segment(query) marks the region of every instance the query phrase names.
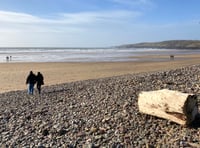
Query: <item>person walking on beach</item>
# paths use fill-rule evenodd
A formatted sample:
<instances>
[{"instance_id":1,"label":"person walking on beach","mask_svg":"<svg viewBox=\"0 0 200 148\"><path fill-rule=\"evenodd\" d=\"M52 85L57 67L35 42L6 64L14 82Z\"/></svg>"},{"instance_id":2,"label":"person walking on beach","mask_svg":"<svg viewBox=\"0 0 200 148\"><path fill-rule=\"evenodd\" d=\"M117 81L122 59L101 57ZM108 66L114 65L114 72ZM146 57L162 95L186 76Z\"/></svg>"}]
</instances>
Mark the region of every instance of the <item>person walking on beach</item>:
<instances>
[{"instance_id":1,"label":"person walking on beach","mask_svg":"<svg viewBox=\"0 0 200 148\"><path fill-rule=\"evenodd\" d=\"M36 82L36 76L35 75L31 70L26 80L26 84L30 85L28 87L28 94L32 94L33 96L34 89L34 85Z\"/></svg>"},{"instance_id":2,"label":"person walking on beach","mask_svg":"<svg viewBox=\"0 0 200 148\"><path fill-rule=\"evenodd\" d=\"M37 85L38 92L40 95L41 91L41 85L44 85L44 79L43 75L39 72L38 72L36 77Z\"/></svg>"}]
</instances>

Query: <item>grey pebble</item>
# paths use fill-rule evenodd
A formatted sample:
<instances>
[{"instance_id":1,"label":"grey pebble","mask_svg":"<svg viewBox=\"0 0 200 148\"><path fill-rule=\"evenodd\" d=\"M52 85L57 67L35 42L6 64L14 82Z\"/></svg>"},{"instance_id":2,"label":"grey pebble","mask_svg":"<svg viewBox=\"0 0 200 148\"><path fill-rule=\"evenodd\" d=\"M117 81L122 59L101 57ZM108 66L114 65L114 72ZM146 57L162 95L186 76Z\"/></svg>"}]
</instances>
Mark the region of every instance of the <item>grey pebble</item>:
<instances>
[{"instance_id":1,"label":"grey pebble","mask_svg":"<svg viewBox=\"0 0 200 148\"><path fill-rule=\"evenodd\" d=\"M113 148L128 147L188 147L192 145L200 146L199 134L200 136L199 123L195 127L187 128L166 120L139 113L137 103L138 94L142 91L156 90L166 88L189 93L200 93L200 65L196 65L173 70L139 74L132 74L106 78L81 81L43 87L43 94L30 96L26 91L14 91L0 94L0 147L26 147L28 146L41 148L46 147L59 147L63 148L72 147L113 147Z\"/></svg>"}]
</instances>

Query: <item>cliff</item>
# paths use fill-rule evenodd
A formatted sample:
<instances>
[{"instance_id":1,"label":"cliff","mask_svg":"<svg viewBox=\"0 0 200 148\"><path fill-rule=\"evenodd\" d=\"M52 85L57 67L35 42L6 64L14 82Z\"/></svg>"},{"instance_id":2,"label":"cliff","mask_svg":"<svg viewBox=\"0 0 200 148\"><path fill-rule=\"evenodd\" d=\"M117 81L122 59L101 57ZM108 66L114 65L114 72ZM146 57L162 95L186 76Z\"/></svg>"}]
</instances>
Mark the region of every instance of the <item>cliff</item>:
<instances>
[{"instance_id":1,"label":"cliff","mask_svg":"<svg viewBox=\"0 0 200 148\"><path fill-rule=\"evenodd\" d=\"M200 49L200 40L168 40L170 41L154 42L146 42L133 44L129 44L117 46L119 48L158 48L175 49Z\"/></svg>"}]
</instances>

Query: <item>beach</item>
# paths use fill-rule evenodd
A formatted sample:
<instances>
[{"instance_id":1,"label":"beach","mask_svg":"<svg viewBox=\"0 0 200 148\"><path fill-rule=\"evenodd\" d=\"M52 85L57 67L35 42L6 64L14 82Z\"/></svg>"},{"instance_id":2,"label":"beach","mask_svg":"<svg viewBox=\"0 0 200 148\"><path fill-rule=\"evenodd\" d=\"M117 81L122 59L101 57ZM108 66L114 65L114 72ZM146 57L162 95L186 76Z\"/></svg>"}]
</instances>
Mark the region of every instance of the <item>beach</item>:
<instances>
[{"instance_id":1,"label":"beach","mask_svg":"<svg viewBox=\"0 0 200 148\"><path fill-rule=\"evenodd\" d=\"M138 107L138 95L143 91L148 91L164 89L169 89L191 94L200 94L200 71L199 58L192 57L187 59L185 56L184 60L176 61L157 62L121 63L37 63L22 64L19 66L11 64L14 70L8 74L15 74L20 66L24 68L20 74L26 74L25 70L29 70L30 66L34 71L47 69L44 72L46 83L51 86L44 85L41 95L36 92L32 95L27 95L27 90L15 91L0 94L0 147L40 147L44 148L53 147L59 147L63 148L68 147L74 148L79 147L103 147L107 148L132 147L200 147L199 135L200 119L198 115L196 119L191 125L186 126L182 126L171 121L140 113ZM74 75L73 80L70 75L66 78L69 73ZM62 82L61 84L50 85L50 81L52 84ZM63 83L65 81L70 80L74 82ZM87 80L78 81L78 78ZM170 98L178 101L178 98ZM71 73L65 70L71 70ZM57 70L55 73L52 69ZM105 78L97 78L98 77L107 77ZM113 76L121 74L121 76ZM47 65L52 67L46 67Z\"/></svg>"},{"instance_id":2,"label":"beach","mask_svg":"<svg viewBox=\"0 0 200 148\"><path fill-rule=\"evenodd\" d=\"M199 135L200 119L198 115L193 123L187 126L182 126L168 120L159 118L141 113L138 108L138 95L143 91L148 91L164 89L169 89L191 94L200 94L200 55L176 55L174 60L170 60L168 56L152 56L141 56L139 61L131 62L91 62L71 63L67 62L29 63L0 63L1 73L1 81L0 106L0 147L70 147L74 148L79 147L156 147L200 147ZM42 92L40 96L36 90L33 95L28 95L25 83L26 78L30 70L36 73L39 71L44 75L45 80L45 84L42 88Z\"/></svg>"},{"instance_id":3,"label":"beach","mask_svg":"<svg viewBox=\"0 0 200 148\"><path fill-rule=\"evenodd\" d=\"M42 73L44 77L45 85L43 86L47 86L51 85L77 81L83 80L94 79L109 77L130 74L151 72L168 70L186 66L194 65L200 63L200 54L183 55L179 54L181 55L176 55L174 60L170 60L168 55L164 55L160 56L158 55L140 56L136 57L140 60L136 61L116 62L43 62L39 63L33 62L27 63L29 62L19 63L21 62L13 63L15 62L0 63L0 70L1 68L0 75L1 79L0 80L0 92L6 92L16 90L23 90L27 88L26 83L26 78L31 70L32 70L36 75L38 71Z\"/></svg>"}]
</instances>

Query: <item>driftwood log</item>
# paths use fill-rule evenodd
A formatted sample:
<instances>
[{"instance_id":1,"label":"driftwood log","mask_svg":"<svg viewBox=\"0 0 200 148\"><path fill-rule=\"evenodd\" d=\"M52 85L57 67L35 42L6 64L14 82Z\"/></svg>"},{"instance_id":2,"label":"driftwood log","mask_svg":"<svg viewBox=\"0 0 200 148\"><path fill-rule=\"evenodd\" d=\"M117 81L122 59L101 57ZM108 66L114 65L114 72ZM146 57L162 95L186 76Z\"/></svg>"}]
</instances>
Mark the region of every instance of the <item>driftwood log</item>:
<instances>
[{"instance_id":1,"label":"driftwood log","mask_svg":"<svg viewBox=\"0 0 200 148\"><path fill-rule=\"evenodd\" d=\"M197 95L190 94L164 89L163 90L144 92L139 93L138 102L139 111L143 113L151 115L170 120L171 121L175 122L182 125L188 125L193 121L194 121L196 116L198 113Z\"/></svg>"}]
</instances>

